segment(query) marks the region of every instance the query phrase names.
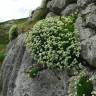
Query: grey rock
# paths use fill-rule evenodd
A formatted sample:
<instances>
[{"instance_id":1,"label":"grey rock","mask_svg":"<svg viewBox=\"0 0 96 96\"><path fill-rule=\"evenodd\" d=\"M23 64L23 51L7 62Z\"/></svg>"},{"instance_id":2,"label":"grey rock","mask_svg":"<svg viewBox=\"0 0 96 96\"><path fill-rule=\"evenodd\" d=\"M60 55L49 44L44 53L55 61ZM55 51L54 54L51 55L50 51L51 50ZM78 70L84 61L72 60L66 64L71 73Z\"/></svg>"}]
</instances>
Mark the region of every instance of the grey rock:
<instances>
[{"instance_id":1,"label":"grey rock","mask_svg":"<svg viewBox=\"0 0 96 96\"><path fill-rule=\"evenodd\" d=\"M90 27L91 28L95 29L96 27L96 14L90 14L86 16L86 25Z\"/></svg>"},{"instance_id":2,"label":"grey rock","mask_svg":"<svg viewBox=\"0 0 96 96\"><path fill-rule=\"evenodd\" d=\"M76 11L77 9L77 4L73 3L75 4L71 4L66 7L61 13L61 16L66 16L70 15Z\"/></svg>"},{"instance_id":3,"label":"grey rock","mask_svg":"<svg viewBox=\"0 0 96 96\"><path fill-rule=\"evenodd\" d=\"M32 20L31 21L35 22L39 20L44 19L47 13L47 8L42 8L40 7L38 8L32 12L31 17Z\"/></svg>"},{"instance_id":4,"label":"grey rock","mask_svg":"<svg viewBox=\"0 0 96 96\"><path fill-rule=\"evenodd\" d=\"M90 4L83 10L81 12L82 15L86 15L91 13L92 14L96 14L96 6L93 2L92 4Z\"/></svg>"},{"instance_id":5,"label":"grey rock","mask_svg":"<svg viewBox=\"0 0 96 96\"><path fill-rule=\"evenodd\" d=\"M2 76L1 74L2 79L1 79L3 86L2 84L2 88L3 96L13 96L12 92L13 93L14 86L15 87L14 83L17 75L17 73L21 64L22 57L24 53L24 45L23 34L19 35L21 36L18 36L17 40L16 38L14 42L12 42L11 46L3 63L2 70L1 68Z\"/></svg>"},{"instance_id":6,"label":"grey rock","mask_svg":"<svg viewBox=\"0 0 96 96\"><path fill-rule=\"evenodd\" d=\"M79 36L81 41L84 40L85 40L95 35L96 34L95 31L90 28L86 28L84 27L84 23L81 17L78 17L75 24L75 31L79 32Z\"/></svg>"},{"instance_id":7,"label":"grey rock","mask_svg":"<svg viewBox=\"0 0 96 96\"><path fill-rule=\"evenodd\" d=\"M46 18L51 17L57 16L55 13L51 12L49 12L46 16Z\"/></svg>"},{"instance_id":8,"label":"grey rock","mask_svg":"<svg viewBox=\"0 0 96 96\"><path fill-rule=\"evenodd\" d=\"M82 18L83 17L78 17L77 21L76 19L75 28L77 30L74 30L79 32L79 36L81 41L81 55L83 59L87 61L90 66L95 67L96 67L96 61L95 63L96 57L96 34L95 30L88 27L86 28L83 23Z\"/></svg>"},{"instance_id":9,"label":"grey rock","mask_svg":"<svg viewBox=\"0 0 96 96\"><path fill-rule=\"evenodd\" d=\"M89 65L96 68L96 36L94 36L86 40L81 42L81 49L82 47L81 55L83 58L84 59L88 62Z\"/></svg>"},{"instance_id":10,"label":"grey rock","mask_svg":"<svg viewBox=\"0 0 96 96\"><path fill-rule=\"evenodd\" d=\"M69 4L76 2L76 0L51 0L53 1L49 1L47 5L47 8L51 11L58 13L63 9Z\"/></svg>"},{"instance_id":11,"label":"grey rock","mask_svg":"<svg viewBox=\"0 0 96 96\"><path fill-rule=\"evenodd\" d=\"M84 40L88 39L94 35L96 34L95 31L89 28L82 28L79 32L80 37L81 41Z\"/></svg>"},{"instance_id":12,"label":"grey rock","mask_svg":"<svg viewBox=\"0 0 96 96\"><path fill-rule=\"evenodd\" d=\"M66 72L58 71L55 70L55 71L50 70L46 69L39 72L38 76L34 78L33 79L28 76L29 75L25 73L26 71L27 70L35 63L33 59L31 59L29 55L27 55L29 54L25 52L22 62L20 69L18 73L18 77L17 77L15 85L16 85L16 86L14 90L14 95L12 96L67 96L66 93L67 95L66 91L67 93L67 81L68 83L67 78L68 80L67 74ZM59 78L61 79L58 79Z\"/></svg>"},{"instance_id":13,"label":"grey rock","mask_svg":"<svg viewBox=\"0 0 96 96\"><path fill-rule=\"evenodd\" d=\"M89 4L95 2L96 0L77 0L77 4L80 8L84 8Z\"/></svg>"}]
</instances>

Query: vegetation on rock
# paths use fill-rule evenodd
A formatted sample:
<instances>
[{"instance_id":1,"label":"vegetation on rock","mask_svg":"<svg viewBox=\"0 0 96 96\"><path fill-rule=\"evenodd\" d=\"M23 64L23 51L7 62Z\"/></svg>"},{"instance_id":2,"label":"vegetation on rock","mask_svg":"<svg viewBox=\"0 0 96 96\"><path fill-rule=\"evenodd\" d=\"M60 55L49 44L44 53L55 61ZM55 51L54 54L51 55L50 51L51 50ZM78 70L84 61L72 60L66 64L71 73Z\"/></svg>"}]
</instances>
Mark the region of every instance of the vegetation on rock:
<instances>
[{"instance_id":1,"label":"vegetation on rock","mask_svg":"<svg viewBox=\"0 0 96 96\"><path fill-rule=\"evenodd\" d=\"M70 68L72 66L79 64L78 58L80 53L80 47L79 42L76 37L77 32L75 31L74 30L74 16L71 16L67 17L57 17L44 19L35 24L31 32L25 34L25 41L26 47L28 51L34 58L37 62L38 64L42 64L43 66L47 66L49 68L60 68L58 69Z\"/></svg>"},{"instance_id":2,"label":"vegetation on rock","mask_svg":"<svg viewBox=\"0 0 96 96\"><path fill-rule=\"evenodd\" d=\"M37 75L39 71L36 67L32 67L30 71L29 69L27 73L29 73L29 75L31 78L35 78Z\"/></svg>"},{"instance_id":3,"label":"vegetation on rock","mask_svg":"<svg viewBox=\"0 0 96 96\"><path fill-rule=\"evenodd\" d=\"M79 82L77 84L77 96L92 96L91 92L93 91L93 85L91 79L90 81L88 75L84 74L81 76L80 75Z\"/></svg>"},{"instance_id":4,"label":"vegetation on rock","mask_svg":"<svg viewBox=\"0 0 96 96\"><path fill-rule=\"evenodd\" d=\"M10 41L14 39L18 36L18 29L17 25L14 25L10 28L9 33L9 39Z\"/></svg>"}]
</instances>

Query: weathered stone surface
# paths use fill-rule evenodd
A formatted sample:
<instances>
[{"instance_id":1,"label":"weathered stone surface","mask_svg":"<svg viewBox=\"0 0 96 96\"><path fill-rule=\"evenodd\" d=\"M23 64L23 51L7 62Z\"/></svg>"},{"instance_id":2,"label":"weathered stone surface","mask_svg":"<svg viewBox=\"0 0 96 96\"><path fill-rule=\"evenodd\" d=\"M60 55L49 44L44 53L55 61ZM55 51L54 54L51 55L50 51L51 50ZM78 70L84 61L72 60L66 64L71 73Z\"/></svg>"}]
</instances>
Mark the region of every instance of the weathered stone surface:
<instances>
[{"instance_id":1,"label":"weathered stone surface","mask_svg":"<svg viewBox=\"0 0 96 96\"><path fill-rule=\"evenodd\" d=\"M95 0L77 0L77 4L80 8L84 8L89 4L95 2Z\"/></svg>"},{"instance_id":2,"label":"weathered stone surface","mask_svg":"<svg viewBox=\"0 0 96 96\"><path fill-rule=\"evenodd\" d=\"M96 14L96 6L93 2L92 4L90 4L83 10L81 12L82 15L86 15L91 13L92 14Z\"/></svg>"},{"instance_id":3,"label":"weathered stone surface","mask_svg":"<svg viewBox=\"0 0 96 96\"><path fill-rule=\"evenodd\" d=\"M18 72L18 77L17 77L15 85L16 85L15 89L14 90L14 95L12 96L67 96L66 93L67 95L66 91L67 93L67 82L68 76L67 78L67 73L65 72L56 71L56 75L54 71L46 69L47 70L44 70L40 71L37 77L32 79L33 78L28 77L28 74L25 73L28 68L30 68L32 65L33 64L35 63L34 60L33 60L29 58L30 56L25 52L22 62L19 73Z\"/></svg>"},{"instance_id":4,"label":"weathered stone surface","mask_svg":"<svg viewBox=\"0 0 96 96\"><path fill-rule=\"evenodd\" d=\"M32 79L33 78L30 78L26 72L32 65L32 64L36 63L33 59L32 60L27 52L25 52L24 43L24 41L23 34L16 39L11 42L7 48L7 55L4 61L2 68L2 74L0 74L0 76L2 79L0 78L0 86L2 83L3 96L70 96L66 93L69 91L69 94L73 93L74 95L76 90L72 87L76 87L74 79L76 77L71 77L72 79L69 78L65 70L64 72L63 72L55 70L52 71L52 70L47 69L40 71L37 77ZM30 21L36 21L46 17L54 16L58 15L62 15L66 16L69 15L76 10L77 6L82 10L80 10L81 14L81 17L78 17L75 24L75 31L79 31L79 35L80 37L82 50L81 51L81 56L89 63L87 64L96 68L96 6L94 2L96 1L96 0L54 0L48 0L48 2L47 6L49 10L46 9L46 0L44 0L44 4L39 8L32 12L30 19ZM76 6L76 1L77 1L77 5ZM68 79L69 80L71 81L68 82ZM71 74L73 72L72 70ZM96 86L96 84L93 85Z\"/></svg>"},{"instance_id":5,"label":"weathered stone surface","mask_svg":"<svg viewBox=\"0 0 96 96\"><path fill-rule=\"evenodd\" d=\"M96 14L90 14L86 16L86 22L87 26L88 26L94 29L96 28Z\"/></svg>"},{"instance_id":6,"label":"weathered stone surface","mask_svg":"<svg viewBox=\"0 0 96 96\"><path fill-rule=\"evenodd\" d=\"M72 3L76 2L76 0L51 0L53 1L49 1L47 5L47 8L51 11L58 13L69 4Z\"/></svg>"},{"instance_id":7,"label":"weathered stone surface","mask_svg":"<svg viewBox=\"0 0 96 96\"><path fill-rule=\"evenodd\" d=\"M52 17L57 16L55 13L51 12L49 12L46 17L49 18L47 17Z\"/></svg>"},{"instance_id":8,"label":"weathered stone surface","mask_svg":"<svg viewBox=\"0 0 96 96\"><path fill-rule=\"evenodd\" d=\"M79 32L79 36L81 41L84 40L85 40L91 37L92 36L94 36L96 34L95 31L90 28L88 28L84 27L84 23L81 17L78 17L77 21L76 19L75 27L75 31L78 31Z\"/></svg>"},{"instance_id":9,"label":"weathered stone surface","mask_svg":"<svg viewBox=\"0 0 96 96\"><path fill-rule=\"evenodd\" d=\"M90 27L85 28L87 27L83 25L85 25L83 19L82 21L82 17L78 17L77 21L76 19L75 27L76 31L80 32L79 33L80 39L82 41L81 44L81 55L85 61L86 60L88 63L88 64L94 67L96 67L96 61L95 63L96 57L96 35L95 37L96 33L95 30L90 28ZM92 22L93 24L93 21Z\"/></svg>"},{"instance_id":10,"label":"weathered stone surface","mask_svg":"<svg viewBox=\"0 0 96 96\"><path fill-rule=\"evenodd\" d=\"M81 55L88 63L90 65L96 68L96 36L94 36L84 41L83 40L81 44L82 52L81 50Z\"/></svg>"},{"instance_id":11,"label":"weathered stone surface","mask_svg":"<svg viewBox=\"0 0 96 96\"><path fill-rule=\"evenodd\" d=\"M15 86L14 84L17 74L18 71L21 64L22 57L24 52L24 44L23 35L21 35L15 40L13 41L15 42L11 42L14 44L11 44L10 48L4 61L3 64L1 71L2 71L2 80L1 80L3 85L2 86L3 96L13 96L13 94L12 93Z\"/></svg>"},{"instance_id":12,"label":"weathered stone surface","mask_svg":"<svg viewBox=\"0 0 96 96\"><path fill-rule=\"evenodd\" d=\"M40 8L42 7L38 8L32 12L31 17L32 20L30 20L35 22L39 20L44 19L47 13L47 8Z\"/></svg>"},{"instance_id":13,"label":"weathered stone surface","mask_svg":"<svg viewBox=\"0 0 96 96\"><path fill-rule=\"evenodd\" d=\"M66 16L70 15L76 11L77 9L77 4L73 3L75 4L71 4L66 7L61 13L61 16Z\"/></svg>"}]
</instances>

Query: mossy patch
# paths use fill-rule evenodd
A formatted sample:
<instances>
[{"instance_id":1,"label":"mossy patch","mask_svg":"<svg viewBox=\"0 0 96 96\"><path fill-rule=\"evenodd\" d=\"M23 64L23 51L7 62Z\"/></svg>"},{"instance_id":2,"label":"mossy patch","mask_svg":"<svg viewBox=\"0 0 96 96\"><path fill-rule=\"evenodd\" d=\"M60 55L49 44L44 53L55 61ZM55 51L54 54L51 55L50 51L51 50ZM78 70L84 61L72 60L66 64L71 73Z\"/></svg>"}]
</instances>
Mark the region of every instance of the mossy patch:
<instances>
[{"instance_id":1,"label":"mossy patch","mask_svg":"<svg viewBox=\"0 0 96 96\"><path fill-rule=\"evenodd\" d=\"M92 96L91 93L93 90L93 86L92 81L89 80L88 75L85 75L81 76L78 83L77 84L77 96Z\"/></svg>"}]
</instances>

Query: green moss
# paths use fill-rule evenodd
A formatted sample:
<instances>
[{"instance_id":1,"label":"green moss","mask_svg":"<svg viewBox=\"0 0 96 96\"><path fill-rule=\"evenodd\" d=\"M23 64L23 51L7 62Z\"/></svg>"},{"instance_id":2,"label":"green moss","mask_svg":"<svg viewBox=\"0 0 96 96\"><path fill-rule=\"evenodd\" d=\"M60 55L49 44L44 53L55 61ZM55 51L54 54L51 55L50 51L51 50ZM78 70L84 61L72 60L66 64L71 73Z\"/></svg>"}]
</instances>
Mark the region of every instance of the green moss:
<instances>
[{"instance_id":1,"label":"green moss","mask_svg":"<svg viewBox=\"0 0 96 96\"><path fill-rule=\"evenodd\" d=\"M17 25L14 25L10 28L9 33L9 40L11 40L15 39L18 35L18 29Z\"/></svg>"},{"instance_id":2,"label":"green moss","mask_svg":"<svg viewBox=\"0 0 96 96\"><path fill-rule=\"evenodd\" d=\"M85 76L80 77L80 79L78 83L77 84L77 96L92 96L91 93L93 89L93 86L92 81L90 81L87 75L83 75Z\"/></svg>"},{"instance_id":3,"label":"green moss","mask_svg":"<svg viewBox=\"0 0 96 96\"><path fill-rule=\"evenodd\" d=\"M70 17L57 17L44 19L35 24L31 32L27 33L26 33L25 37L25 41L26 47L28 51L34 58L37 62L39 64L43 64L43 65L48 67L49 68L59 68L61 69L66 68L70 68L72 66L79 64L78 60L76 59L78 58L80 53L80 49L79 42L76 37L75 34L77 34L75 30L74 32L74 17L68 16Z\"/></svg>"}]
</instances>

